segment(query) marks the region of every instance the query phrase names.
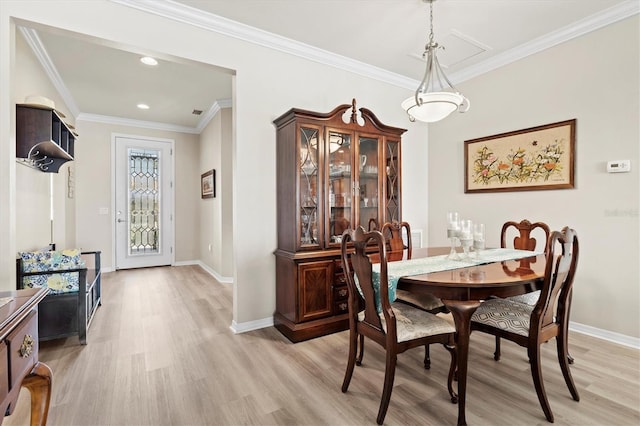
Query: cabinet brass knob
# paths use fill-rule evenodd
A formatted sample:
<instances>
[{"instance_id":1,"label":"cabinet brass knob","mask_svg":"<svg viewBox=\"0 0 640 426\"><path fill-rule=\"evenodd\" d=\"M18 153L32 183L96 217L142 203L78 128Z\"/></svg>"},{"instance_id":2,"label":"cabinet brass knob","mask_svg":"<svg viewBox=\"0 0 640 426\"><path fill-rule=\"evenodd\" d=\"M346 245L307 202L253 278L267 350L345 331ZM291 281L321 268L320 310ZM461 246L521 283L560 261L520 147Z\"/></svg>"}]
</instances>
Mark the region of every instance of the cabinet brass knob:
<instances>
[{"instance_id":1,"label":"cabinet brass knob","mask_svg":"<svg viewBox=\"0 0 640 426\"><path fill-rule=\"evenodd\" d=\"M32 353L33 352L34 340L32 336L28 334L26 335L25 335L21 346L19 350L20 357L25 358L29 357Z\"/></svg>"}]
</instances>

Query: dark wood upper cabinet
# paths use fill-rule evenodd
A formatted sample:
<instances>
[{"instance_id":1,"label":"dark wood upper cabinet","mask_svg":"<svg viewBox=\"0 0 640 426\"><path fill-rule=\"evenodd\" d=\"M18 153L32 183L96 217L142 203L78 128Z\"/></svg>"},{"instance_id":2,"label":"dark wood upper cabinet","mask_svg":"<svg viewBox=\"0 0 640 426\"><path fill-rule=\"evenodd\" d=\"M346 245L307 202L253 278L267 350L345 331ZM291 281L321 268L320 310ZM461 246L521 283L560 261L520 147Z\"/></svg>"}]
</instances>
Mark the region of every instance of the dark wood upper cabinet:
<instances>
[{"instance_id":1,"label":"dark wood upper cabinet","mask_svg":"<svg viewBox=\"0 0 640 426\"><path fill-rule=\"evenodd\" d=\"M68 161L73 161L76 138L77 136L72 129L55 110L25 105L16 105L16 158L18 162L44 172L58 172L61 166Z\"/></svg>"}]
</instances>

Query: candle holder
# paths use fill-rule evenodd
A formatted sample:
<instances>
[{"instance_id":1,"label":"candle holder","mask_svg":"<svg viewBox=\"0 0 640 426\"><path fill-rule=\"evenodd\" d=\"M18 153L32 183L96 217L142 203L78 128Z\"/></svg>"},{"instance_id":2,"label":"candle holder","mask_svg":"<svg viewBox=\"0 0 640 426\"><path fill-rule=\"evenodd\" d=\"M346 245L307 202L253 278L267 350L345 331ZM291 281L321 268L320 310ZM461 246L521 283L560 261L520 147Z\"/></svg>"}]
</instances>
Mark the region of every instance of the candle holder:
<instances>
[{"instance_id":1,"label":"candle holder","mask_svg":"<svg viewBox=\"0 0 640 426\"><path fill-rule=\"evenodd\" d=\"M476 259L480 259L482 251L484 251L485 247L485 228L484 224L479 223L473 225L473 247Z\"/></svg>"},{"instance_id":2,"label":"candle holder","mask_svg":"<svg viewBox=\"0 0 640 426\"><path fill-rule=\"evenodd\" d=\"M460 260L460 257L456 250L456 240L459 236L460 232L460 226L459 217L457 212L449 212L447 215L447 238L449 238L451 242L451 249L447 259L452 260Z\"/></svg>"},{"instance_id":3,"label":"candle holder","mask_svg":"<svg viewBox=\"0 0 640 426\"><path fill-rule=\"evenodd\" d=\"M473 235L472 231L473 229L473 225L472 221L468 219L460 220L460 234L459 238L461 245L463 249L463 259L469 259L470 257L469 251L473 244Z\"/></svg>"}]
</instances>

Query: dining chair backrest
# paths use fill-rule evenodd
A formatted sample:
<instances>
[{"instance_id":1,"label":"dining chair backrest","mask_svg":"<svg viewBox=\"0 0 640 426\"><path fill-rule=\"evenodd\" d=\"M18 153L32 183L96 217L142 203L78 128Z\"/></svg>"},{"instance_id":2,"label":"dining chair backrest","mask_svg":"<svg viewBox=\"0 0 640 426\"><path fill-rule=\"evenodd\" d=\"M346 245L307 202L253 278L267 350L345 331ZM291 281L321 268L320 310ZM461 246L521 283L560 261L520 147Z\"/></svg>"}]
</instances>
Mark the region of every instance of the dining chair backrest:
<instances>
[{"instance_id":1,"label":"dining chair backrest","mask_svg":"<svg viewBox=\"0 0 640 426\"><path fill-rule=\"evenodd\" d=\"M545 243L544 251L547 250L549 239L551 233L548 225L542 222L531 223L529 220L525 219L519 222L510 221L503 224L501 234L501 248L507 248L507 239L515 234L513 241L513 248L517 249L533 251L536 249L537 241L533 234L537 234L542 238Z\"/></svg>"},{"instance_id":2,"label":"dining chair backrest","mask_svg":"<svg viewBox=\"0 0 640 426\"><path fill-rule=\"evenodd\" d=\"M355 231L348 230L343 233L341 247L341 257L349 292L349 314L356 322L358 313L364 308L364 318L363 323L380 332L382 337L385 334L377 307L376 301L379 299L388 325L391 325L389 314L393 316L387 291L380 291L380 288L387 290L387 263L385 242L381 232L377 231L366 232L361 225ZM380 263L379 286L374 286L372 267L374 261L372 257L376 257L376 263ZM386 329L395 333L395 325Z\"/></svg>"},{"instance_id":3,"label":"dining chair backrest","mask_svg":"<svg viewBox=\"0 0 640 426\"><path fill-rule=\"evenodd\" d=\"M387 256L389 261L402 260L406 250L406 259L411 259L412 255L412 242L410 225L406 222L400 222L394 221L384 223L381 231L386 241L388 250ZM406 243L403 237L403 233L406 234Z\"/></svg>"},{"instance_id":4,"label":"dining chair backrest","mask_svg":"<svg viewBox=\"0 0 640 426\"><path fill-rule=\"evenodd\" d=\"M544 281L541 293L537 303L533 309L530 322L530 337L538 334L538 340L549 340L545 335L546 329L562 327L569 312L573 282L578 260L579 250L578 238L575 230L565 226L561 231L555 231L549 236ZM550 333L555 334L558 330L551 330Z\"/></svg>"},{"instance_id":5,"label":"dining chair backrest","mask_svg":"<svg viewBox=\"0 0 640 426\"><path fill-rule=\"evenodd\" d=\"M447 387L452 402L457 402L458 398L453 388L453 379L456 368L455 327L445 319L403 303L390 304L388 279L386 242L381 232L376 230L368 232L360 225L356 230L347 230L342 234L341 251L341 258L348 287L349 355L341 392L347 392L356 365L361 365L365 337L382 346L385 351L385 366L384 383L376 423L383 425L392 392L398 354L413 348L422 346L426 348L432 343L440 343L451 353L451 360L447 383ZM379 273L373 271L374 256L377 260ZM359 340L360 355L356 355ZM369 369L364 374L371 377Z\"/></svg>"}]
</instances>

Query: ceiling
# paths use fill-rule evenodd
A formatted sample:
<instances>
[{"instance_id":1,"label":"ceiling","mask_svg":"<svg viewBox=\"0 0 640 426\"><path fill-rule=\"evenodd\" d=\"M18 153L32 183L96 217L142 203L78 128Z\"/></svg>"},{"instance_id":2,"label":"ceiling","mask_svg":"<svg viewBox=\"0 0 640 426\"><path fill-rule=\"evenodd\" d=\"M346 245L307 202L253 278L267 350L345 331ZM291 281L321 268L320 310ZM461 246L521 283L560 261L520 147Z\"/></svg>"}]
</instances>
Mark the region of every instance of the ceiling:
<instances>
[{"instance_id":1,"label":"ceiling","mask_svg":"<svg viewBox=\"0 0 640 426\"><path fill-rule=\"evenodd\" d=\"M155 13L161 13L211 29L292 53L351 69L414 90L424 71L424 63L421 58L429 31L429 5L422 0L188 0L146 2L139 0L111 0L122 4ZM198 133L217 109L231 104L233 71L184 59L162 55L62 31L38 27L37 31L26 27L22 33L41 61L74 115L98 121L134 122L141 125ZM446 48L437 55L448 77L455 84L576 36L640 12L640 2L632 0L437 0L434 4L434 40ZM160 61L156 68L141 64L138 59L144 54L153 55ZM139 103L147 103L151 108L143 111L135 107ZM201 115L192 114L193 109L203 111Z\"/></svg>"}]
</instances>

